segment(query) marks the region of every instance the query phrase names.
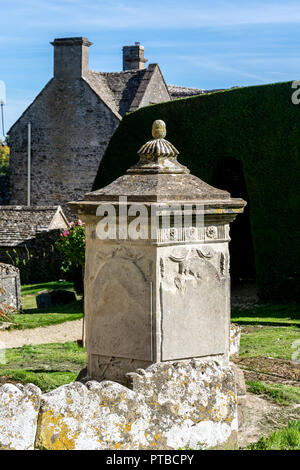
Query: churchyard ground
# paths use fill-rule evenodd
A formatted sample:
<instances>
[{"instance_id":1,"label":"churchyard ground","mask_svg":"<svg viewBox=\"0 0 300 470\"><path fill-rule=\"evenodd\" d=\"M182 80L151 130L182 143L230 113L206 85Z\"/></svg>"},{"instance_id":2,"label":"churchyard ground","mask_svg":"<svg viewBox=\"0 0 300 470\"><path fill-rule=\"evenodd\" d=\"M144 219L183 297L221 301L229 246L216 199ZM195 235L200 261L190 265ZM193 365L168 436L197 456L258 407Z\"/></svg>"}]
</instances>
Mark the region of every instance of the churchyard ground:
<instances>
[{"instance_id":1,"label":"churchyard ground","mask_svg":"<svg viewBox=\"0 0 300 470\"><path fill-rule=\"evenodd\" d=\"M73 284L71 282L63 281L61 282L52 282L37 284L23 285L21 289L22 293L22 305L23 311L22 313L9 316L5 319L0 317L0 328L3 323L11 322L9 326L9 330L18 329L24 329L49 326L63 323L67 321L72 321L80 319L83 317L83 302L81 296L76 296L77 300L68 304L45 309L37 309L35 297L38 292L47 289L52 289L69 290L74 292Z\"/></svg>"},{"instance_id":2,"label":"churchyard ground","mask_svg":"<svg viewBox=\"0 0 300 470\"><path fill-rule=\"evenodd\" d=\"M242 327L240 354L234 361L244 371L248 393L258 395L268 402L276 405L276 418L270 423L269 432L248 448L259 449L300 449L300 371L298 350L300 337L300 307L298 303L280 305L272 304L251 306L245 309L234 307L232 311L232 321ZM61 343L39 344L7 349L6 354L6 363L0 365L0 383L33 383L40 387L42 391L47 392L67 383L74 381L80 371L86 364L86 351L75 342L67 342ZM76 302L42 311L36 308L35 296L38 291L48 288L61 288L73 290L72 283L61 282L22 286L23 313L16 315L12 318L11 334L14 334L14 330L57 325L82 318L82 301L78 296Z\"/></svg>"}]
</instances>

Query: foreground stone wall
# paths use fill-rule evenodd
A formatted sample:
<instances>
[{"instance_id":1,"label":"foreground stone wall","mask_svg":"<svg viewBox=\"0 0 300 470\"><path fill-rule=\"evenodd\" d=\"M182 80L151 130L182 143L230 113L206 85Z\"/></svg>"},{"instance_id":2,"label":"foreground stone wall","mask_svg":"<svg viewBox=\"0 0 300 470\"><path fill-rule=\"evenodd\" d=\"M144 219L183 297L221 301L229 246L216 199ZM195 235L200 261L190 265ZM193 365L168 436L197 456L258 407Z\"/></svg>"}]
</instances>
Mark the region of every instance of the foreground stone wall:
<instances>
[{"instance_id":1,"label":"foreground stone wall","mask_svg":"<svg viewBox=\"0 0 300 470\"><path fill-rule=\"evenodd\" d=\"M29 448L58 450L73 449L104 449L117 450L149 449L154 450L188 448L194 449L218 447L234 447L237 443L237 403L235 389L235 376L232 368L212 361L189 360L176 363L167 362L154 364L145 370L140 369L135 373L129 373L131 389L110 381L97 382L92 380L85 385L78 382L65 385L49 393L41 395L39 389L30 385L25 387L6 384L0 388L0 436L2 449Z\"/></svg>"},{"instance_id":2,"label":"foreground stone wall","mask_svg":"<svg viewBox=\"0 0 300 470\"><path fill-rule=\"evenodd\" d=\"M32 384L24 386L20 384L16 386L9 384L5 384L0 389L0 450L8 449L13 450L30 450L34 449L34 445L41 392L39 388Z\"/></svg>"}]
</instances>

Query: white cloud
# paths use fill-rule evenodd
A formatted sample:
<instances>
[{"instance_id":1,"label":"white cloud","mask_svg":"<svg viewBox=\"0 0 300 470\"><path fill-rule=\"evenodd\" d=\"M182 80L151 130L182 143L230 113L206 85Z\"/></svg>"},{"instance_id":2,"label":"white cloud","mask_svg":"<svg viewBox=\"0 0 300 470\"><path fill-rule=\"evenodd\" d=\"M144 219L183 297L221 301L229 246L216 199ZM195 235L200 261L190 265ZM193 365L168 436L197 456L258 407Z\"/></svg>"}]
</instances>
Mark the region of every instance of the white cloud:
<instances>
[{"instance_id":1,"label":"white cloud","mask_svg":"<svg viewBox=\"0 0 300 470\"><path fill-rule=\"evenodd\" d=\"M8 12L6 16L8 23L12 20L24 28L33 28L42 29L46 27L58 30L82 30L86 27L90 30L136 29L180 29L264 24L295 23L300 23L300 5L298 1L267 0L263 1L241 1L233 0L229 1L213 0L187 0L183 2L178 0L153 0L147 2L131 0L125 1L95 0L87 0L83 2L79 0L11 0L1 9Z\"/></svg>"}]
</instances>

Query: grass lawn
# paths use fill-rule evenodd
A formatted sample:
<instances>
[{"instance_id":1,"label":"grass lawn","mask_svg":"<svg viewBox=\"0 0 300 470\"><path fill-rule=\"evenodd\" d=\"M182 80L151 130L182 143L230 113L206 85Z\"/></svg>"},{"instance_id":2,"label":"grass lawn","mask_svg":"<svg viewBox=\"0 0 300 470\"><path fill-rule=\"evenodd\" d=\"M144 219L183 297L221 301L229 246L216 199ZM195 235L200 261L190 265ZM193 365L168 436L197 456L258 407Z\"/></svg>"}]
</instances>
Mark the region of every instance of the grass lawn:
<instances>
[{"instance_id":1,"label":"grass lawn","mask_svg":"<svg viewBox=\"0 0 300 470\"><path fill-rule=\"evenodd\" d=\"M63 344L59 343L30 346L26 346L6 350L6 363L0 366L0 378L4 376L14 381L19 381L23 383L27 383L31 382L40 387L42 391L47 392L61 385L74 381L81 369L85 367L86 363L86 352L84 348L78 346L76 342L67 342Z\"/></svg>"},{"instance_id":2,"label":"grass lawn","mask_svg":"<svg viewBox=\"0 0 300 470\"><path fill-rule=\"evenodd\" d=\"M247 390L280 405L292 405L300 403L299 373L300 365L292 361L294 355L300 347L300 305L295 303L283 305L261 305L252 307L245 310L232 309L232 321L242 326L242 331L239 358L237 362L244 369L247 379ZM279 440L282 443L286 434L275 433L269 438L260 440L256 448L272 448L274 442L277 447ZM300 360L300 355L296 354L296 359ZM289 386L284 381L291 381Z\"/></svg>"},{"instance_id":3,"label":"grass lawn","mask_svg":"<svg viewBox=\"0 0 300 470\"><path fill-rule=\"evenodd\" d=\"M32 295L36 294L40 291L46 289L60 289L73 291L73 284L72 282L64 281L51 281L51 282L36 284L21 285L21 291L22 297L29 295Z\"/></svg>"},{"instance_id":4,"label":"grass lawn","mask_svg":"<svg viewBox=\"0 0 300 470\"><path fill-rule=\"evenodd\" d=\"M35 297L38 292L45 289L58 289L74 291L72 283L63 281L64 282L51 282L39 284L24 285L21 289L22 295L22 301L23 313L8 316L6 319L12 322L10 329L23 329L40 327L58 324L82 318L83 314L83 303L81 298L77 296L77 300L71 303L46 309L37 309ZM0 324L4 321L1 317L0 320Z\"/></svg>"},{"instance_id":5,"label":"grass lawn","mask_svg":"<svg viewBox=\"0 0 300 470\"><path fill-rule=\"evenodd\" d=\"M291 360L292 354L296 351L293 347L295 341L300 339L300 328L296 327L267 327L256 328L251 332L245 333L241 335L240 356L246 357L261 356Z\"/></svg>"},{"instance_id":6,"label":"grass lawn","mask_svg":"<svg viewBox=\"0 0 300 470\"><path fill-rule=\"evenodd\" d=\"M300 450L300 421L297 420L290 423L287 427L273 433L267 437L262 437L256 444L252 444L247 448L250 450Z\"/></svg>"},{"instance_id":7,"label":"grass lawn","mask_svg":"<svg viewBox=\"0 0 300 470\"><path fill-rule=\"evenodd\" d=\"M269 398L273 401L279 404L288 405L295 403L298 404L300 403L300 387L296 387L287 385L279 384L280 383L274 384L266 383L262 381L247 381L246 383L250 392L264 396L265 398Z\"/></svg>"}]
</instances>

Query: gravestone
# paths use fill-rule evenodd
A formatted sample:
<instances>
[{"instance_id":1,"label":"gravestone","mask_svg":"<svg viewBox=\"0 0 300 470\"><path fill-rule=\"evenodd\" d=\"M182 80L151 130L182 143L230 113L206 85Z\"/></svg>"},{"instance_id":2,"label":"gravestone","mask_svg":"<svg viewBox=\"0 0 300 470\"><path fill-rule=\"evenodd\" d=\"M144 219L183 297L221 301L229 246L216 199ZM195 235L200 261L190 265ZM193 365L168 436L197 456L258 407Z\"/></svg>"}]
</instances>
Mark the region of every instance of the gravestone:
<instances>
[{"instance_id":1,"label":"gravestone","mask_svg":"<svg viewBox=\"0 0 300 470\"><path fill-rule=\"evenodd\" d=\"M177 161L178 150L165 139L166 129L163 121L155 121L152 130L153 139L145 144L138 152L140 160L122 176L104 188L87 194L84 201L68 203L70 207L86 224L85 311L85 340L88 356L87 377L96 381L111 380L130 386L132 374L146 375L154 369L154 381L168 363L171 376L166 376L160 388L167 387L171 379L178 398L183 397L186 385L198 395L204 414L198 414L195 422L188 425L192 428L196 422L208 420L212 430L225 429L229 424L229 431L220 432L219 442L223 443L237 431L236 404L232 404L230 420L223 412L209 419L212 410L209 405L220 396L220 390L227 384L226 395L236 397L234 381L228 387L228 376L235 373L229 362L230 346L230 320L229 225L244 208L245 201L231 197L228 192L214 188L191 174L189 170ZM179 363L188 368L191 360L195 361L196 372L212 363L216 364L216 386L207 394L206 387L195 378L198 372L193 373L185 380L176 381L170 365Z\"/></svg>"},{"instance_id":2,"label":"gravestone","mask_svg":"<svg viewBox=\"0 0 300 470\"><path fill-rule=\"evenodd\" d=\"M0 263L0 304L5 313L15 313L22 309L21 300L20 275L19 270L16 266Z\"/></svg>"},{"instance_id":3,"label":"gravestone","mask_svg":"<svg viewBox=\"0 0 300 470\"><path fill-rule=\"evenodd\" d=\"M37 308L42 309L50 308L54 306L64 305L76 301L75 293L67 290L62 290L56 289L54 290L44 290L39 292L36 297Z\"/></svg>"}]
</instances>

